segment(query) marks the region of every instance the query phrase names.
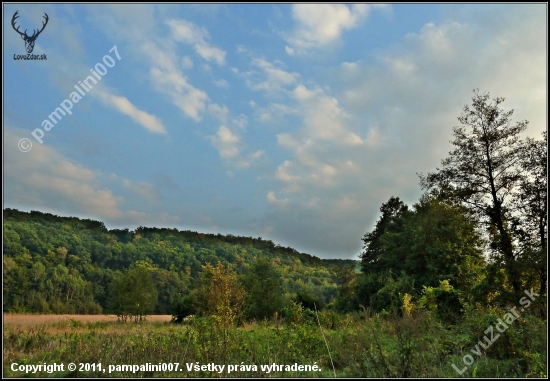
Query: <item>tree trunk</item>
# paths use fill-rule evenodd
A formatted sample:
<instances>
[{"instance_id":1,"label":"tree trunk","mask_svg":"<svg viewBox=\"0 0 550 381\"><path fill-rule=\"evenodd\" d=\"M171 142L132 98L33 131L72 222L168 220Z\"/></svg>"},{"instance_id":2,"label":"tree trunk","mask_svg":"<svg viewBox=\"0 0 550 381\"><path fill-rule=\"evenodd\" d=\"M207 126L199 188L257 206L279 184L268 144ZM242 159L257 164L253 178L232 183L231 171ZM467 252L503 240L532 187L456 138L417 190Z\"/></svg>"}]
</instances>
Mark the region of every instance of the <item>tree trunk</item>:
<instances>
[{"instance_id":1,"label":"tree trunk","mask_svg":"<svg viewBox=\"0 0 550 381\"><path fill-rule=\"evenodd\" d=\"M511 239L509 234L504 225L500 199L498 199L497 192L495 185L495 178L493 172L491 156L489 150L489 141L485 140L485 152L487 163L487 168L491 190L493 205L490 211L490 217L492 221L496 226L499 232L500 238L500 248L504 256L507 273L514 292L519 294L520 290L519 273L518 273L515 261Z\"/></svg>"}]
</instances>

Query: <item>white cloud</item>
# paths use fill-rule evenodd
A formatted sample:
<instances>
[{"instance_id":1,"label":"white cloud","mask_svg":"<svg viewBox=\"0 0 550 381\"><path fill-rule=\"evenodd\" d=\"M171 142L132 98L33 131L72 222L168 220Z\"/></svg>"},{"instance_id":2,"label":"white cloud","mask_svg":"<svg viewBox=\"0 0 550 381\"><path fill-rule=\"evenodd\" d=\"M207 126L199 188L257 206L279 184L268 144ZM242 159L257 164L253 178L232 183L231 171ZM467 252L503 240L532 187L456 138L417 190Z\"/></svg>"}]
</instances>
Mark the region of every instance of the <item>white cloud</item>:
<instances>
[{"instance_id":1,"label":"white cloud","mask_svg":"<svg viewBox=\"0 0 550 381\"><path fill-rule=\"evenodd\" d=\"M117 195L102 183L108 179L116 181L119 177L115 174L105 175L98 171L93 170L71 160L51 147L34 142L31 150L25 153L21 152L16 148L20 137L28 135L28 131L7 127L4 132L5 156L5 199L6 203L16 208L33 209L64 215L78 216L98 219L104 222L118 224L122 223L161 222L177 221L179 217L170 215L166 213L156 214L150 214L133 210L125 210L121 207L125 202L125 198ZM155 191L155 187L147 183L135 184L127 180L122 180L123 186L149 199L156 199L160 196Z\"/></svg>"},{"instance_id":2,"label":"white cloud","mask_svg":"<svg viewBox=\"0 0 550 381\"><path fill-rule=\"evenodd\" d=\"M201 113L206 107L206 104L209 98L205 92L189 84L186 77L178 70L163 70L154 66L150 72L155 87L159 92L163 92L167 94L171 97L174 104L188 116L197 121L202 120Z\"/></svg>"},{"instance_id":3,"label":"white cloud","mask_svg":"<svg viewBox=\"0 0 550 381\"><path fill-rule=\"evenodd\" d=\"M170 46L162 47L151 41L146 41L141 46L142 53L145 54L152 64L150 71L151 78L157 91L164 93L170 96L173 103L187 115L196 121L201 120L201 111L205 109L208 96L204 91L200 90L193 86L188 82L187 78L181 71L176 63L177 59Z\"/></svg>"},{"instance_id":4,"label":"white cloud","mask_svg":"<svg viewBox=\"0 0 550 381\"><path fill-rule=\"evenodd\" d=\"M229 115L229 110L226 105L221 105L214 103L208 105L208 110L210 114L211 115L218 119L221 123L227 123Z\"/></svg>"},{"instance_id":5,"label":"white cloud","mask_svg":"<svg viewBox=\"0 0 550 381\"><path fill-rule=\"evenodd\" d=\"M216 136L210 138L212 143L218 150L222 159L234 159L239 155L240 151L238 146L240 139L237 135L226 126L222 125L218 130Z\"/></svg>"},{"instance_id":6,"label":"white cloud","mask_svg":"<svg viewBox=\"0 0 550 381\"><path fill-rule=\"evenodd\" d=\"M213 82L215 86L222 88L227 88L229 87L229 83L224 79L219 79L221 80L216 80Z\"/></svg>"},{"instance_id":7,"label":"white cloud","mask_svg":"<svg viewBox=\"0 0 550 381\"><path fill-rule=\"evenodd\" d=\"M289 105L282 103L271 102L268 107L259 107L255 109L256 118L263 123L271 122L274 123L285 123L284 118L290 115L298 115L299 113L298 107L293 107ZM253 107L257 106L255 102Z\"/></svg>"},{"instance_id":8,"label":"white cloud","mask_svg":"<svg viewBox=\"0 0 550 381\"><path fill-rule=\"evenodd\" d=\"M289 204L290 200L288 199L278 199L275 195L273 191L269 191L267 195L267 200L272 204L276 206L285 206Z\"/></svg>"},{"instance_id":9,"label":"white cloud","mask_svg":"<svg viewBox=\"0 0 550 381\"><path fill-rule=\"evenodd\" d=\"M256 58L252 60L252 64L260 68L264 71L267 76L267 81L256 85L256 89L261 89L263 88L270 89L274 87L280 87L291 84L295 83L299 76L297 73L291 73L277 67L273 64L264 59L260 58Z\"/></svg>"},{"instance_id":10,"label":"white cloud","mask_svg":"<svg viewBox=\"0 0 550 381\"><path fill-rule=\"evenodd\" d=\"M250 153L250 158L252 158L254 160L260 159L264 154L265 152L263 150L259 150L255 152L251 154Z\"/></svg>"},{"instance_id":11,"label":"white cloud","mask_svg":"<svg viewBox=\"0 0 550 381\"><path fill-rule=\"evenodd\" d=\"M197 44L196 47L197 53L203 58L208 61L212 60L216 61L219 65L223 65L225 62L225 52L218 48L213 47L206 44Z\"/></svg>"},{"instance_id":12,"label":"white cloud","mask_svg":"<svg viewBox=\"0 0 550 381\"><path fill-rule=\"evenodd\" d=\"M264 150L258 150L252 153L247 154L243 154L243 147L242 138L239 133L225 125L222 124L219 128L216 135L208 137L210 141L219 152L221 158L228 164L233 167L243 169L251 167L255 163L262 158L264 154Z\"/></svg>"},{"instance_id":13,"label":"white cloud","mask_svg":"<svg viewBox=\"0 0 550 381\"><path fill-rule=\"evenodd\" d=\"M48 30L60 36L56 43L47 48L58 59L54 65L45 65L49 75L50 83L64 93L78 82L83 79L83 74L90 75L87 59L81 40L84 33L77 21L73 26L70 21L76 22L70 17L56 16L56 7L46 10L51 18L58 20L54 23L49 23ZM117 74L107 74L98 82L93 85L90 94L95 97L114 110L128 116L150 132L165 134L166 130L159 118L140 109L133 104L125 97L113 95L116 91L111 89L106 85L111 81L111 76ZM147 28L152 27L151 22L141 16L141 11L148 12L149 6L136 6L132 9L137 11L133 18L134 24L138 18L141 29L132 24L124 31L120 30L116 32L123 35L130 30L133 38ZM128 12L118 6L108 7L110 11L110 16L116 15L124 19ZM116 22L110 17L103 20L106 28L114 27ZM115 72L121 69L125 61L112 68L108 68L108 73ZM86 107L79 103L78 108ZM124 57L126 53L118 51ZM40 19L44 13L40 13Z\"/></svg>"},{"instance_id":14,"label":"white cloud","mask_svg":"<svg viewBox=\"0 0 550 381\"><path fill-rule=\"evenodd\" d=\"M115 219L121 217L123 213L118 206L124 199L115 196L112 191L100 185L99 174L83 166L72 162L52 148L34 141L31 151L24 153L17 150L17 143L21 136L28 135L27 131L11 128L6 130L4 135L5 153L5 186L6 198L10 203L38 207L45 207L57 210L70 210L76 212L90 214L105 218Z\"/></svg>"},{"instance_id":15,"label":"white cloud","mask_svg":"<svg viewBox=\"0 0 550 381\"><path fill-rule=\"evenodd\" d=\"M126 98L127 97L113 95L106 91L101 90L97 90L96 93L101 100L107 105L128 116L147 130L154 133L166 134L166 130L161 120L157 117L139 109Z\"/></svg>"},{"instance_id":16,"label":"white cloud","mask_svg":"<svg viewBox=\"0 0 550 381\"><path fill-rule=\"evenodd\" d=\"M185 55L182 59L182 68L186 70L191 69L192 69L194 65L193 61L190 57L186 56Z\"/></svg>"},{"instance_id":17,"label":"white cloud","mask_svg":"<svg viewBox=\"0 0 550 381\"><path fill-rule=\"evenodd\" d=\"M89 11L98 27L105 35L123 40L133 59L149 66L149 75L155 90L160 93L168 96L174 105L180 109L185 115L196 121L200 121L209 98L206 92L192 85L182 71L193 68L193 61L188 56L180 57L177 53L176 39L162 35L158 19L154 16L160 9L148 4L132 5L111 4L100 7L88 7ZM207 38L207 32L191 23L186 24L185 20L170 20L171 24L179 28L177 34L179 42L191 40L198 44L201 38ZM215 60L221 57L213 57L209 58Z\"/></svg>"},{"instance_id":18,"label":"white cloud","mask_svg":"<svg viewBox=\"0 0 550 381\"><path fill-rule=\"evenodd\" d=\"M214 103L208 105L208 112L214 117L219 120L222 124L226 124L230 123L233 126L241 130L245 129L248 123L248 119L245 114L241 114L235 117L230 117L230 112L226 105L221 105Z\"/></svg>"},{"instance_id":19,"label":"white cloud","mask_svg":"<svg viewBox=\"0 0 550 381\"><path fill-rule=\"evenodd\" d=\"M292 92L293 97L299 104L303 111L304 121L304 132L308 138L313 138L323 140L329 140L336 144L341 143L348 145L358 145L363 144L362 139L355 133L351 130L352 120L350 116L340 105L336 98L326 95L324 91L320 89L309 90L303 85L298 85Z\"/></svg>"},{"instance_id":20,"label":"white cloud","mask_svg":"<svg viewBox=\"0 0 550 381\"><path fill-rule=\"evenodd\" d=\"M199 56L208 61L214 61L221 65L225 64L225 59L226 53L221 49L211 46L205 41L209 36L208 32L204 29L188 21L181 19L176 20L172 19L167 21L167 23L170 27L172 32L172 37L177 41L184 42L192 45Z\"/></svg>"},{"instance_id":21,"label":"white cloud","mask_svg":"<svg viewBox=\"0 0 550 381\"><path fill-rule=\"evenodd\" d=\"M283 67L284 65L279 61L272 63L263 58L253 58L251 62L252 65L260 70L260 72L254 70L246 72L242 74L246 79L247 85L253 90L260 90L270 92L276 91L292 85L296 83L300 77L298 73L285 71Z\"/></svg>"},{"instance_id":22,"label":"white cloud","mask_svg":"<svg viewBox=\"0 0 550 381\"><path fill-rule=\"evenodd\" d=\"M533 38L546 34L545 13L529 7L497 7L492 14L465 12L462 19L456 18L437 25L430 22L416 33L411 33L389 49L381 50L374 61L343 62L333 73L339 89L330 93L328 88L296 83L290 95L298 105L303 120L299 129L283 131L277 134L277 144L290 152L289 157L282 160L272 176L281 186L273 189L268 201L287 200L285 208L272 208L265 216L260 226L273 227L273 238L281 238L296 247L307 247L312 251L331 257L360 250L360 237L372 227L379 214L378 207L392 196L398 196L409 204L417 201L422 191L416 173L433 171L448 154L452 132L464 105L470 103L473 88L491 92L491 97L504 96L506 100L503 105L506 110L515 108L513 121L531 120L529 135L538 137L547 124L546 113L546 64L547 60L545 39ZM311 47L306 43L291 48Z\"/></svg>"},{"instance_id":23,"label":"white cloud","mask_svg":"<svg viewBox=\"0 0 550 381\"><path fill-rule=\"evenodd\" d=\"M243 114L239 114L238 116L231 119L231 121L232 125L233 125L241 130L245 130L247 125L248 125L248 118L247 116Z\"/></svg>"},{"instance_id":24,"label":"white cloud","mask_svg":"<svg viewBox=\"0 0 550 381\"><path fill-rule=\"evenodd\" d=\"M154 202L158 202L161 200L162 196L156 186L152 184L147 182L143 182L135 183L128 179L123 179L122 183L124 187L139 195L143 198L149 201Z\"/></svg>"},{"instance_id":25,"label":"white cloud","mask_svg":"<svg viewBox=\"0 0 550 381\"><path fill-rule=\"evenodd\" d=\"M292 7L292 16L296 23L296 27L293 33L286 38L290 46L286 46L285 50L289 55L293 55L298 52L304 52L310 49L325 46L338 41L344 31L357 27L367 16L373 7L381 7L365 4L355 4L350 7L343 4L294 4Z\"/></svg>"}]
</instances>

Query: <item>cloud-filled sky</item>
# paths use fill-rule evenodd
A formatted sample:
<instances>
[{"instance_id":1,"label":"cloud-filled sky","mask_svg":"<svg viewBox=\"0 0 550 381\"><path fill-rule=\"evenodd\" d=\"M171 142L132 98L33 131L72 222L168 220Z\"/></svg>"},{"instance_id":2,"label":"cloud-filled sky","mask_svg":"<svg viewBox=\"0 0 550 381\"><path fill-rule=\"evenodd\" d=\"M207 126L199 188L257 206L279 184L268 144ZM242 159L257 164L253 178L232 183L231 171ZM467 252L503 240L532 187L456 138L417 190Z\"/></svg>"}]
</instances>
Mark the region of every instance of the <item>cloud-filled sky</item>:
<instances>
[{"instance_id":1,"label":"cloud-filled sky","mask_svg":"<svg viewBox=\"0 0 550 381\"><path fill-rule=\"evenodd\" d=\"M323 258L358 258L363 234L375 226L381 204L396 195L411 206L422 195L417 173L433 171L451 148L452 131L464 105L470 103L475 88L506 99L502 107L514 110L513 121L529 120L527 136L540 138L547 125L547 4L392 4L384 5L362 4L235 4L100 4L4 4L3 75L4 207L102 220L108 228L164 227L265 238ZM46 60L17 60L26 53L24 41L10 23L17 10L16 27L30 35L41 27L47 12L49 22L36 40L33 54L47 56Z\"/></svg>"}]
</instances>

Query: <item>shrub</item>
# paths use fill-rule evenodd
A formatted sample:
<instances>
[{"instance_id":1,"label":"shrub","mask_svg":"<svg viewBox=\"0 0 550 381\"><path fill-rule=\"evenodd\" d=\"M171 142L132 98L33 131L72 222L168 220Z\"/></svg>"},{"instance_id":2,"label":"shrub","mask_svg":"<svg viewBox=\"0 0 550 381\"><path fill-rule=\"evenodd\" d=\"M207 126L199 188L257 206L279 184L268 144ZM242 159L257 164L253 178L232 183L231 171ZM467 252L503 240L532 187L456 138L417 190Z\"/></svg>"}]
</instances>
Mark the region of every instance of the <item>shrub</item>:
<instances>
[{"instance_id":1,"label":"shrub","mask_svg":"<svg viewBox=\"0 0 550 381\"><path fill-rule=\"evenodd\" d=\"M282 311L283 316L284 316L289 324L293 325L297 325L302 323L303 317L303 308L301 304L294 301L291 301L289 305L285 306Z\"/></svg>"}]
</instances>

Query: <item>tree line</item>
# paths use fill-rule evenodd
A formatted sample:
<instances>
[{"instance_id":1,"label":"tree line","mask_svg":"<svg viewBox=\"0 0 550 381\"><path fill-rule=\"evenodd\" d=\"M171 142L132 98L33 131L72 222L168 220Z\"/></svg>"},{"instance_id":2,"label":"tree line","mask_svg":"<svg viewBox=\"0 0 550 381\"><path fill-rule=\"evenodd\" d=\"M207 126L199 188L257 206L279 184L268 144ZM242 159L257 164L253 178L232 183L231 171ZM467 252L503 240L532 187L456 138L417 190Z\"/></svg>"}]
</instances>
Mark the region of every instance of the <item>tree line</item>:
<instances>
[{"instance_id":1,"label":"tree line","mask_svg":"<svg viewBox=\"0 0 550 381\"><path fill-rule=\"evenodd\" d=\"M61 313L119 313L126 319L133 317L139 318L147 314L172 314L189 305L188 301L200 284L199 280L209 264L216 269L219 264L237 275L250 292L255 286L247 273L258 263L263 263L279 276L280 287L277 291L283 303L287 303L300 293L309 295L321 304L327 304L338 294L333 269L336 265L260 238L217 235L186 231L140 227L132 231L127 229L107 230L102 222L71 217L62 217L36 211L28 213L12 209L4 209L4 245L3 250L4 312Z\"/></svg>"},{"instance_id":2,"label":"tree line","mask_svg":"<svg viewBox=\"0 0 550 381\"><path fill-rule=\"evenodd\" d=\"M458 119L461 125L453 128L453 149L434 173L419 174L421 187L426 191L417 203L410 207L397 197L392 197L380 207L381 215L374 229L364 235L361 259L361 274L356 274L352 268L341 269L338 276L340 286L337 304L341 310L347 311L359 308L370 308L379 311L403 313L411 303L419 305L439 305L439 315L460 315L465 305L500 306L517 303L525 290L532 290L541 296L539 314L545 317L547 264L547 131L543 133L542 139L522 138L522 133L527 129L528 121L512 123L511 118L513 111L505 111L500 107L505 98L496 98L491 101L488 93L481 95L476 88L471 105L466 105Z\"/></svg>"}]
</instances>

